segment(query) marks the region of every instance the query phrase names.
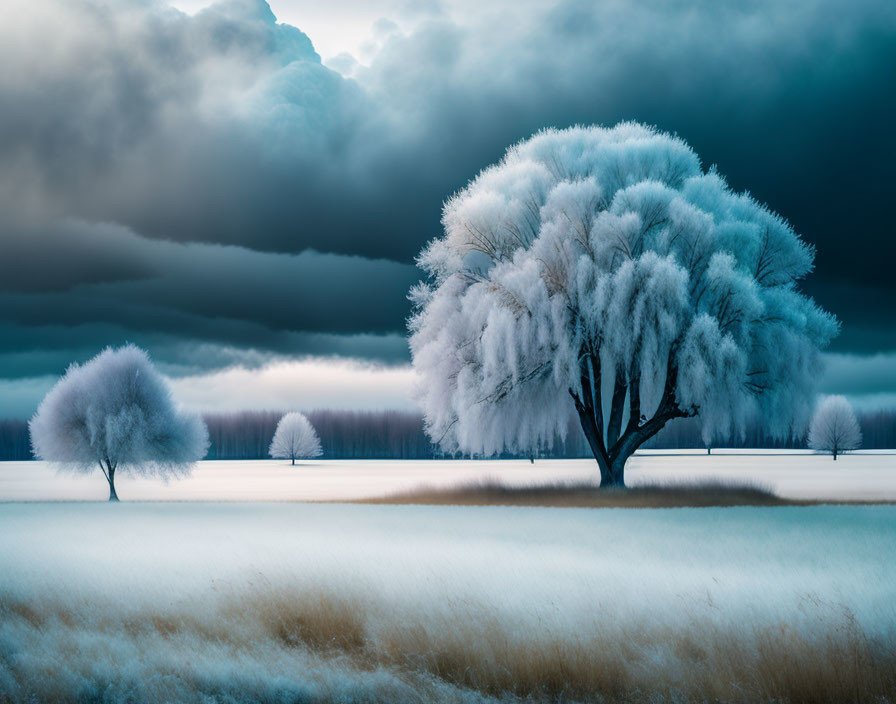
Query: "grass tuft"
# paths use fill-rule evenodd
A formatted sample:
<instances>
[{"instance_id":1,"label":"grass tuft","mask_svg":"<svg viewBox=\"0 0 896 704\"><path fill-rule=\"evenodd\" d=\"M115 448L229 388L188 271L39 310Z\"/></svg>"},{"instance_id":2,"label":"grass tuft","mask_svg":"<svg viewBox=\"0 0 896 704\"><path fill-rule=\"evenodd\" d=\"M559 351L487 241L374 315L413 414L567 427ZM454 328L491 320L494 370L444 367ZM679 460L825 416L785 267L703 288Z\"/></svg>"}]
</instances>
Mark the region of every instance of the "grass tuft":
<instances>
[{"instance_id":1,"label":"grass tuft","mask_svg":"<svg viewBox=\"0 0 896 704\"><path fill-rule=\"evenodd\" d=\"M52 608L40 614L16 597L5 598L0 614L20 640L45 648L48 629L66 651L64 664L55 669L39 658L40 647L25 658L0 658L0 701L81 701L75 682L107 695L96 700L142 702L203 699L235 702L281 700L283 692L264 692L272 681L315 682L321 667L332 668L338 682L385 676L408 687L397 700L409 701L551 704L568 701L610 704L655 704L679 702L826 704L896 702L896 642L892 636L868 635L849 609L806 602L805 607L816 622L810 628L787 622L741 622L725 626L707 614L676 626L637 619L616 620L583 613L594 628L573 633L550 627L520 630L518 624L503 622L487 604L470 601L457 602L437 617L426 613L382 611L374 600L339 598L318 589L285 589L264 585L255 591L230 593L210 609L189 608L178 622L153 612L132 612L126 622L105 616L64 624ZM396 700L370 680L350 696L335 691L287 700L332 702ZM109 690L125 678L144 682L122 697ZM175 679L155 682L157 671L170 671ZM116 661L117 673L103 668L106 661ZM154 680L157 691L146 686L147 678ZM245 669L256 674L247 679L240 673ZM204 677L193 670L202 663ZM183 690L171 691L172 682Z\"/></svg>"},{"instance_id":2,"label":"grass tuft","mask_svg":"<svg viewBox=\"0 0 896 704\"><path fill-rule=\"evenodd\" d=\"M523 506L569 508L656 508L802 505L806 502L795 502L780 497L768 488L745 482L711 481L645 484L625 489L602 489L592 483L559 483L517 486L511 486L492 480L461 484L446 488L421 487L380 497L359 500L355 503L475 506Z\"/></svg>"}]
</instances>

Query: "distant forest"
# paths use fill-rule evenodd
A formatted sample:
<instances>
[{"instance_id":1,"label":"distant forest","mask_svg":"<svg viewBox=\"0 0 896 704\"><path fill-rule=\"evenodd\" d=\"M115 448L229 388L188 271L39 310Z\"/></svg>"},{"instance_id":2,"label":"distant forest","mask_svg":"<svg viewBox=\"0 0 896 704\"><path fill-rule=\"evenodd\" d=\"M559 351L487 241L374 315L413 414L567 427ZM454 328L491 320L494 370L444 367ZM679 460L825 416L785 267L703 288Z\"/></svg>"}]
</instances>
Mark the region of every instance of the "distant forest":
<instances>
[{"instance_id":1,"label":"distant forest","mask_svg":"<svg viewBox=\"0 0 896 704\"><path fill-rule=\"evenodd\" d=\"M404 411L372 411L316 410L307 414L320 437L325 459L424 459L449 457L431 444L424 432L422 415ZM268 449L281 412L267 411L244 411L233 413L205 415L211 442L207 459L260 459L268 457ZM896 409L858 413L863 436L863 449L896 449ZM643 447L657 449L680 448L705 448L696 422L692 419L682 419L671 423ZM26 420L0 420L0 460L32 460ZM734 448L806 448L805 440L774 440L760 425L748 427L745 439L733 438L716 446ZM574 458L591 456L577 421L571 419L566 439L557 442L551 451L536 454L541 458Z\"/></svg>"}]
</instances>

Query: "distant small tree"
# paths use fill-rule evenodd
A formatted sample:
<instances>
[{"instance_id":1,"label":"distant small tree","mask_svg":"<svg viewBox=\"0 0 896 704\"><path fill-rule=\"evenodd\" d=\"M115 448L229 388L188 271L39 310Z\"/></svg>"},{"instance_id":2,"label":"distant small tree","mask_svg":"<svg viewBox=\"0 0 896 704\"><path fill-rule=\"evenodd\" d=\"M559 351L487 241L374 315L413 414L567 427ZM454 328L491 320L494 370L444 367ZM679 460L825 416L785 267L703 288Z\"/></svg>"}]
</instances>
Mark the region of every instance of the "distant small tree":
<instances>
[{"instance_id":1,"label":"distant small tree","mask_svg":"<svg viewBox=\"0 0 896 704\"><path fill-rule=\"evenodd\" d=\"M43 400L29 424L33 452L37 458L65 465L86 473L99 465L109 484L109 501L118 501L115 485L115 473L121 469L162 477L185 476L192 470L193 463L204 456L208 448L208 431L199 416L181 411L174 404L167 384L153 366L146 352L133 345L127 345L117 349L107 348L84 365L72 364Z\"/></svg>"},{"instance_id":2,"label":"distant small tree","mask_svg":"<svg viewBox=\"0 0 896 704\"><path fill-rule=\"evenodd\" d=\"M296 412L291 412L284 415L279 422L272 441L269 452L273 458L290 459L293 466L296 459L319 457L322 453L321 445L317 434L309 421L303 414Z\"/></svg>"},{"instance_id":3,"label":"distant small tree","mask_svg":"<svg viewBox=\"0 0 896 704\"><path fill-rule=\"evenodd\" d=\"M808 441L809 447L817 451L830 452L836 462L837 455L845 451L858 449L862 443L862 436L859 424L851 406L844 396L827 396L820 402L811 422Z\"/></svg>"}]
</instances>

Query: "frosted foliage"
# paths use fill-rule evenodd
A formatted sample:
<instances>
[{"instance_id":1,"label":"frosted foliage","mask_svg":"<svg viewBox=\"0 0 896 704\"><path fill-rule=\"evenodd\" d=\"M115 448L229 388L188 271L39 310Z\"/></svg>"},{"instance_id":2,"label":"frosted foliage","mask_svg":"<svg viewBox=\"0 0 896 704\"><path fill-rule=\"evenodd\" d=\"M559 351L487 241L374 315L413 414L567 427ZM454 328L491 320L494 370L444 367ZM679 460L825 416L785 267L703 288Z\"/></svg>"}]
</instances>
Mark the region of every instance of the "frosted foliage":
<instances>
[{"instance_id":1,"label":"frosted foliage","mask_svg":"<svg viewBox=\"0 0 896 704\"><path fill-rule=\"evenodd\" d=\"M130 344L117 349L108 348L83 365L72 364L62 378L47 394L30 423L31 442L36 457L83 471L94 471L98 464L110 470L123 469L147 475L175 476L189 474L194 462L202 458L208 450L208 433L199 415L184 412L174 404L167 384L155 369L144 351Z\"/></svg>"},{"instance_id":2,"label":"frosted foliage","mask_svg":"<svg viewBox=\"0 0 896 704\"><path fill-rule=\"evenodd\" d=\"M271 443L269 453L274 458L290 459L311 458L319 457L322 453L321 445L317 434L307 417L297 412L291 412L286 414L280 419Z\"/></svg>"},{"instance_id":3,"label":"frosted foliage","mask_svg":"<svg viewBox=\"0 0 896 704\"><path fill-rule=\"evenodd\" d=\"M835 456L841 452L858 449L862 443L862 436L859 424L851 406L845 397L836 395L826 397L820 402L811 422L808 440L809 447L818 451L831 453Z\"/></svg>"},{"instance_id":4,"label":"frosted foliage","mask_svg":"<svg viewBox=\"0 0 896 704\"><path fill-rule=\"evenodd\" d=\"M738 433L752 414L761 414L777 434L803 433L809 419L814 382L819 372L819 350L837 333L838 322L797 291L796 283L812 269L814 252L784 220L745 194L733 193L715 170L703 171L698 157L682 140L633 122L611 128L585 127L544 131L510 148L501 161L481 173L443 206L444 235L426 245L417 262L430 276L410 293L416 309L409 322L411 352L420 381L417 390L430 435L447 450L483 453L538 451L563 433L571 412L590 419L598 429L591 447L610 461L623 459L671 418L698 415L707 441Z\"/></svg>"}]
</instances>

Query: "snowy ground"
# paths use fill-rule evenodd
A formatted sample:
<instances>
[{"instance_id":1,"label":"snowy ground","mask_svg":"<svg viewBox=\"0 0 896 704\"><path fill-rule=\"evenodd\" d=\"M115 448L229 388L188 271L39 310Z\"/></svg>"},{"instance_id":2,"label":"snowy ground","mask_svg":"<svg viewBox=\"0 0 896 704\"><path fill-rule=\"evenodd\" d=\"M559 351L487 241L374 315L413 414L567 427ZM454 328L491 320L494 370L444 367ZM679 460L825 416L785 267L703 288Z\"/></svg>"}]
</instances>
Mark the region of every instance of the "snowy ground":
<instances>
[{"instance_id":1,"label":"snowy ground","mask_svg":"<svg viewBox=\"0 0 896 704\"><path fill-rule=\"evenodd\" d=\"M5 504L0 512L0 701L383 701L588 700L599 694L610 701L795 701L890 701L896 637L896 506L848 507L610 510L381 506L283 503Z\"/></svg>"},{"instance_id":2,"label":"snowy ground","mask_svg":"<svg viewBox=\"0 0 896 704\"><path fill-rule=\"evenodd\" d=\"M202 501L248 501L337 500L374 497L423 486L449 486L482 479L496 479L509 484L530 484L539 482L596 480L596 465L591 460L536 460L534 466L527 461L327 461L303 462L293 467L281 460L199 462L191 478L164 483L155 479L135 478L121 472L115 481L121 500ZM710 456L697 452L646 452L632 457L627 467L627 482L633 486L646 481L678 481L702 478L727 479L756 482L785 497L833 500L896 500L896 453L868 452L846 455L837 460L805 452L729 451L717 450ZM54 467L41 462L0 462L0 501L105 500L109 490L99 469L87 476L58 473Z\"/></svg>"},{"instance_id":3,"label":"snowy ground","mask_svg":"<svg viewBox=\"0 0 896 704\"><path fill-rule=\"evenodd\" d=\"M61 474L43 463L0 463L0 549L0 701L209 702L642 702L896 702L896 506L850 506L618 510L285 503L377 496L419 486L449 485L489 478L519 484L596 478L592 461L368 462L202 462L191 478L171 483L120 477L121 505L108 504L105 481L99 472L85 477ZM643 454L629 463L629 482L727 478L760 482L788 497L896 500L896 455L865 453L837 460L805 453Z\"/></svg>"}]
</instances>

